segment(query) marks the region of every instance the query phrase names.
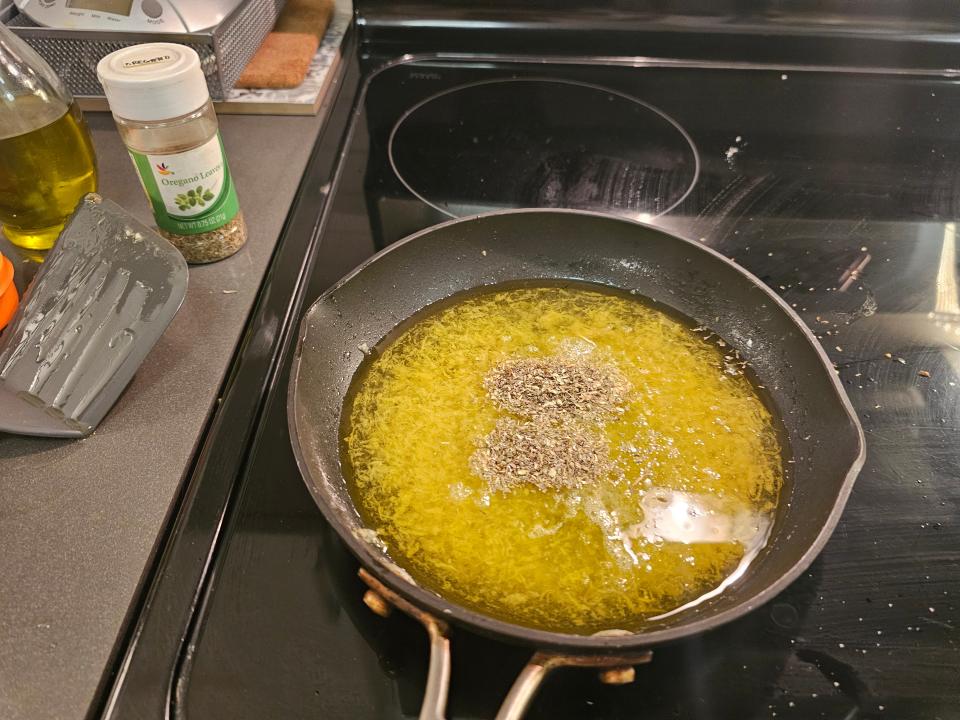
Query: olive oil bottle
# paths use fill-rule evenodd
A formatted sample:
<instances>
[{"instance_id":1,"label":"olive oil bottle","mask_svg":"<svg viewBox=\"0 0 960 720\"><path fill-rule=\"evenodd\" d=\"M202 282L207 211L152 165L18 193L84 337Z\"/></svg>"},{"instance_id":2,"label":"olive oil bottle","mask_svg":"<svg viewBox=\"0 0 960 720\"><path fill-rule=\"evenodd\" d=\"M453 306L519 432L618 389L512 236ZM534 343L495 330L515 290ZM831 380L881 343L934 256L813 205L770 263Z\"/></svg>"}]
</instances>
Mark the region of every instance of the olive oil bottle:
<instances>
[{"instance_id":1,"label":"olive oil bottle","mask_svg":"<svg viewBox=\"0 0 960 720\"><path fill-rule=\"evenodd\" d=\"M85 194L97 190L97 176L95 156L88 131L80 111L63 85L46 63L23 42L0 24L0 220L5 235L14 245L42 251L53 246L68 217Z\"/></svg>"}]
</instances>

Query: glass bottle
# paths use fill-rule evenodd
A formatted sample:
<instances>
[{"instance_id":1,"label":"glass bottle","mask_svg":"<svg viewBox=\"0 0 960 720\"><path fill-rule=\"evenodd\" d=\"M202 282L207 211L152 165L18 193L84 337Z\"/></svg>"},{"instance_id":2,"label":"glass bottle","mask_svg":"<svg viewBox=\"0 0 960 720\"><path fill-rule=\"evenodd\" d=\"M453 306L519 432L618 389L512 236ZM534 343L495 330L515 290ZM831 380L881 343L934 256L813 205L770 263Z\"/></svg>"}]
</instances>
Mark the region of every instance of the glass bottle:
<instances>
[{"instance_id":1,"label":"glass bottle","mask_svg":"<svg viewBox=\"0 0 960 720\"><path fill-rule=\"evenodd\" d=\"M175 245L189 263L205 263L220 260L237 252L246 243L247 231L220 139L217 120L197 53L189 47L171 43L150 43L124 48L102 58L97 70L118 129L139 175L160 232Z\"/></svg>"},{"instance_id":2,"label":"glass bottle","mask_svg":"<svg viewBox=\"0 0 960 720\"><path fill-rule=\"evenodd\" d=\"M34 250L45 250L53 246L66 220L84 195L97 189L96 159L89 132L78 107L60 80L42 58L20 38L0 23L0 220L5 235L15 245Z\"/></svg>"}]
</instances>

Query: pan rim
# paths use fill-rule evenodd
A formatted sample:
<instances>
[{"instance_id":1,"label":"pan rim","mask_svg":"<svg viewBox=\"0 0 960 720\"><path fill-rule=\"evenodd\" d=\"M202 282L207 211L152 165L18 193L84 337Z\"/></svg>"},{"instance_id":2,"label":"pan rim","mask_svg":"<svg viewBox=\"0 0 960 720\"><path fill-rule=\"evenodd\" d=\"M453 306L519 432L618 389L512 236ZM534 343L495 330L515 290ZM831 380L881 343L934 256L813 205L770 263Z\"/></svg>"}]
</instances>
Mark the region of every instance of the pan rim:
<instances>
[{"instance_id":1,"label":"pan rim","mask_svg":"<svg viewBox=\"0 0 960 720\"><path fill-rule=\"evenodd\" d=\"M456 218L425 228L394 243L368 258L318 296L306 310L301 320L288 384L287 417L293 452L302 477L319 509L356 558L392 590L439 619L450 620L479 633L516 643L548 649L603 652L653 647L703 633L742 617L777 596L806 570L821 552L836 528L858 475L866 460L866 439L860 420L834 369L832 362L811 330L793 308L754 274L709 246L647 223L620 216L590 210L541 208L514 208ZM340 533L340 523L329 503L317 492L301 444L296 410L303 343L306 338L308 318L314 307L336 292L369 266L390 253L436 230L485 218L520 214L577 215L638 226L683 243L720 261L749 280L784 311L814 351L830 381L830 385L856 435L857 453L845 474L832 509L813 540L791 567L759 592L727 609L704 618L694 618L663 629L619 635L579 635L536 629L500 620L449 601L424 587L403 578L374 553L368 544L349 533Z\"/></svg>"}]
</instances>

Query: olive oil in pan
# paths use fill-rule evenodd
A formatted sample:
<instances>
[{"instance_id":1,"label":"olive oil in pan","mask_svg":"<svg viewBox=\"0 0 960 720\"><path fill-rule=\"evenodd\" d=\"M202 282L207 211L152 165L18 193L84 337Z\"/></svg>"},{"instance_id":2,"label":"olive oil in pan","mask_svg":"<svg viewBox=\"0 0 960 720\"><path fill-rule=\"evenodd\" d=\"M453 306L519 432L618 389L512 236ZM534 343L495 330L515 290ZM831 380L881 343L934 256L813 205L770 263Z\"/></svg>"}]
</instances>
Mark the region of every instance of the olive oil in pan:
<instances>
[{"instance_id":1,"label":"olive oil in pan","mask_svg":"<svg viewBox=\"0 0 960 720\"><path fill-rule=\"evenodd\" d=\"M738 576L766 539L783 481L783 455L777 423L748 377L714 344L683 322L635 298L580 285L492 290L464 299L420 319L383 345L356 378L345 412L341 450L352 497L366 525L376 530L393 558L421 584L466 607L528 627L583 635L610 628L639 629L647 619L675 611ZM577 413L576 401L536 402L536 393L567 395L572 381L582 383L584 396L602 400L605 414ZM529 372L533 402L515 381ZM490 378L504 378L515 384L498 393ZM558 448L557 439L566 437L574 445ZM606 398L598 388L605 381L611 390Z\"/></svg>"},{"instance_id":2,"label":"olive oil in pan","mask_svg":"<svg viewBox=\"0 0 960 720\"><path fill-rule=\"evenodd\" d=\"M0 223L11 242L25 248L42 250L52 247L62 229L67 217L72 214L83 195L96 190L97 178L95 155L83 118L75 103L68 106L44 102L34 95L18 96L10 105L0 105Z\"/></svg>"}]
</instances>

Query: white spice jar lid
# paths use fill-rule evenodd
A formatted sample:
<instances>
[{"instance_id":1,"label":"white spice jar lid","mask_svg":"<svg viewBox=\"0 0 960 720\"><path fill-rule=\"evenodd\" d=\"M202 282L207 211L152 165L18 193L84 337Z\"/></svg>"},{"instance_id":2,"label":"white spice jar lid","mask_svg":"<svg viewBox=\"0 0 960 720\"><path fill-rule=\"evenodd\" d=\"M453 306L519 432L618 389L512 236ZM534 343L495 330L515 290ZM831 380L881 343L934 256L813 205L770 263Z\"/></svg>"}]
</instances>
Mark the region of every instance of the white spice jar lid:
<instances>
[{"instance_id":1,"label":"white spice jar lid","mask_svg":"<svg viewBox=\"0 0 960 720\"><path fill-rule=\"evenodd\" d=\"M179 44L158 42L136 45L120 49L103 57L97 65L97 75L103 87L113 114L122 118L141 121L157 121L178 117L195 111L208 101L209 93L198 55L192 48Z\"/></svg>"}]
</instances>

